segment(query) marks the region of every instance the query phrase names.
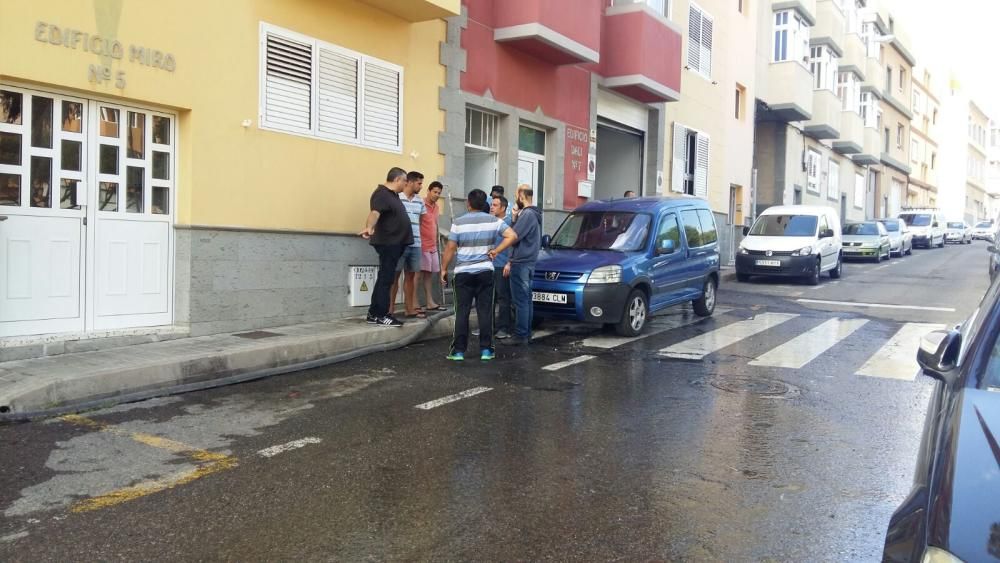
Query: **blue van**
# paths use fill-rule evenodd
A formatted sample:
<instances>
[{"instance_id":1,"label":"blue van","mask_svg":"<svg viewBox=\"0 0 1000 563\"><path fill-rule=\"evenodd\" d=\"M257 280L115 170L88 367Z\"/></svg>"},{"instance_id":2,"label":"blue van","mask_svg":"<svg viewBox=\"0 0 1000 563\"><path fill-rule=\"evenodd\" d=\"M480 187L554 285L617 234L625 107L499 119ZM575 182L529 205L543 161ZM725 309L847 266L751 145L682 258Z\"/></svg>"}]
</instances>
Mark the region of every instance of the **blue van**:
<instances>
[{"instance_id":1,"label":"blue van","mask_svg":"<svg viewBox=\"0 0 1000 563\"><path fill-rule=\"evenodd\" d=\"M714 311L719 280L720 261L717 228L710 208L705 200L688 196L620 199L590 202L579 207L566 218L552 237L544 237L532 284L535 319L560 319L612 325L621 336L636 336L643 330L651 314L680 303L692 301L696 315L710 316Z\"/></svg>"}]
</instances>

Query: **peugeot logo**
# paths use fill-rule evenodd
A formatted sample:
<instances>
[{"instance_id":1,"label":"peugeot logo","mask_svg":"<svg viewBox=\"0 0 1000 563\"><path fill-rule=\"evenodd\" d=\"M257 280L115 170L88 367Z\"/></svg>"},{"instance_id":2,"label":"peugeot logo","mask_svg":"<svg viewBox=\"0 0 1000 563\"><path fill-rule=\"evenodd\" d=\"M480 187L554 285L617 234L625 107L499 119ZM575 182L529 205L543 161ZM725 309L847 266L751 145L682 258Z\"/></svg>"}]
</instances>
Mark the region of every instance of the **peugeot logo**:
<instances>
[{"instance_id":1,"label":"peugeot logo","mask_svg":"<svg viewBox=\"0 0 1000 563\"><path fill-rule=\"evenodd\" d=\"M766 256L770 257L773 256L773 251L769 250L766 252Z\"/></svg>"},{"instance_id":2,"label":"peugeot logo","mask_svg":"<svg viewBox=\"0 0 1000 563\"><path fill-rule=\"evenodd\" d=\"M554 281L558 280L559 276L559 272L546 272L545 277L546 280L550 281Z\"/></svg>"}]
</instances>

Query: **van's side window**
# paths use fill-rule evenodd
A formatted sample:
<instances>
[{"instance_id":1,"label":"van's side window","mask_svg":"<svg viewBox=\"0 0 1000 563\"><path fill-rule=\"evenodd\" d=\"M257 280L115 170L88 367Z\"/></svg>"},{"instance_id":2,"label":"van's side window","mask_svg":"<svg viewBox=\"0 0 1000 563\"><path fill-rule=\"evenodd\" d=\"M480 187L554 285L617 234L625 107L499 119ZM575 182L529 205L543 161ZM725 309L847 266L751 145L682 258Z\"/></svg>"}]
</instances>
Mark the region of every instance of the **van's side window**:
<instances>
[{"instance_id":1,"label":"van's side window","mask_svg":"<svg viewBox=\"0 0 1000 563\"><path fill-rule=\"evenodd\" d=\"M826 215L821 215L820 217L818 235L820 235L829 228L829 224Z\"/></svg>"},{"instance_id":2,"label":"van's side window","mask_svg":"<svg viewBox=\"0 0 1000 563\"><path fill-rule=\"evenodd\" d=\"M711 244L718 241L718 236L716 224L712 212L703 208L702 210L698 210L698 214L703 234L703 244Z\"/></svg>"},{"instance_id":3,"label":"van's side window","mask_svg":"<svg viewBox=\"0 0 1000 563\"><path fill-rule=\"evenodd\" d=\"M673 241L675 249L680 249L681 247L679 228L676 215L670 214L664 218L660 225L655 242L655 248L662 248L663 242L667 240Z\"/></svg>"},{"instance_id":4,"label":"van's side window","mask_svg":"<svg viewBox=\"0 0 1000 563\"><path fill-rule=\"evenodd\" d=\"M697 248L705 245L703 234L697 210L692 209L681 211L681 218L684 225L688 246L690 248Z\"/></svg>"}]
</instances>

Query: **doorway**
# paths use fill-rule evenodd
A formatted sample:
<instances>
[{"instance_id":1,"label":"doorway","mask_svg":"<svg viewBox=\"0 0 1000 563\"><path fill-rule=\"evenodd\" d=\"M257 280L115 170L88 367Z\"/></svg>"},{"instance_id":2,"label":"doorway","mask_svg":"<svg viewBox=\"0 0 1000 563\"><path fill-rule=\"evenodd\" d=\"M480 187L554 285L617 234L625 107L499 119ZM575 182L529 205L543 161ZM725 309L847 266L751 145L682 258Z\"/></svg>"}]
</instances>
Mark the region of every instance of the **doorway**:
<instances>
[{"instance_id":1,"label":"doorway","mask_svg":"<svg viewBox=\"0 0 1000 563\"><path fill-rule=\"evenodd\" d=\"M596 158L597 166L594 189L594 200L604 200L624 197L625 191L633 191L639 195L643 195L644 135L641 131L633 129L627 126L601 119L597 126Z\"/></svg>"},{"instance_id":2,"label":"doorway","mask_svg":"<svg viewBox=\"0 0 1000 563\"><path fill-rule=\"evenodd\" d=\"M172 320L172 232L174 192L174 155L176 119L170 114L0 84L0 273L0 337L171 324Z\"/></svg>"},{"instance_id":3,"label":"doorway","mask_svg":"<svg viewBox=\"0 0 1000 563\"><path fill-rule=\"evenodd\" d=\"M518 177L518 185L524 184L529 186L533 191L532 206L544 201L545 165L545 156L546 134L543 130L528 126L519 125L519 134Z\"/></svg>"}]
</instances>

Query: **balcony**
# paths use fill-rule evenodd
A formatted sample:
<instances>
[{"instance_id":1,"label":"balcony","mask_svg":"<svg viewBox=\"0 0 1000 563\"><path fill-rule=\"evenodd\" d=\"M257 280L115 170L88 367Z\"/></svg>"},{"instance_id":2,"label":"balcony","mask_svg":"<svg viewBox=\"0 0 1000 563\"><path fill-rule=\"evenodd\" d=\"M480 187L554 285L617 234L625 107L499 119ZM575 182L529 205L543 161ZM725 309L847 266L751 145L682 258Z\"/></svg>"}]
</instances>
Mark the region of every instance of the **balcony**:
<instances>
[{"instance_id":1,"label":"balcony","mask_svg":"<svg viewBox=\"0 0 1000 563\"><path fill-rule=\"evenodd\" d=\"M841 119L841 100L829 89L814 90L813 99L813 108L811 119L804 124L803 134L816 139L836 139L840 137Z\"/></svg>"},{"instance_id":2,"label":"balcony","mask_svg":"<svg viewBox=\"0 0 1000 563\"><path fill-rule=\"evenodd\" d=\"M767 73L767 83L771 85L764 100L768 107L768 119L787 122L808 120L812 118L813 108L813 77L809 70L800 63L793 61L770 63Z\"/></svg>"},{"instance_id":3,"label":"balcony","mask_svg":"<svg viewBox=\"0 0 1000 563\"><path fill-rule=\"evenodd\" d=\"M865 56L864 78L863 83L866 91L874 90L881 99L881 93L885 86L885 68L880 60Z\"/></svg>"},{"instance_id":4,"label":"balcony","mask_svg":"<svg viewBox=\"0 0 1000 563\"><path fill-rule=\"evenodd\" d=\"M456 16L461 14L461 0L361 0L365 3L392 14L410 22L419 22Z\"/></svg>"},{"instance_id":5,"label":"balcony","mask_svg":"<svg viewBox=\"0 0 1000 563\"><path fill-rule=\"evenodd\" d=\"M602 83L605 87L643 103L654 103L676 101L680 98L682 37L680 30L673 24L647 7L643 2L609 7L605 13L601 43L601 63L597 73L604 77Z\"/></svg>"},{"instance_id":6,"label":"balcony","mask_svg":"<svg viewBox=\"0 0 1000 563\"><path fill-rule=\"evenodd\" d=\"M830 46L834 52L841 54L844 48L846 23L844 14L833 0L817 0L816 5L817 13L816 24L810 31L812 45L824 44Z\"/></svg>"},{"instance_id":7,"label":"balcony","mask_svg":"<svg viewBox=\"0 0 1000 563\"><path fill-rule=\"evenodd\" d=\"M817 24L816 16L817 12L817 0L772 0L771 7L773 12L791 9L796 11L806 20L809 25L813 26Z\"/></svg>"},{"instance_id":8,"label":"balcony","mask_svg":"<svg viewBox=\"0 0 1000 563\"><path fill-rule=\"evenodd\" d=\"M839 71L844 72L854 72L865 79L867 75L867 57L865 45L857 34L851 33L844 34L843 55L840 61Z\"/></svg>"},{"instance_id":9,"label":"balcony","mask_svg":"<svg viewBox=\"0 0 1000 563\"><path fill-rule=\"evenodd\" d=\"M863 134L863 149L861 153L853 155L854 162L861 165L879 165L881 162L882 142L882 138L877 129L872 127L865 127Z\"/></svg>"},{"instance_id":10,"label":"balcony","mask_svg":"<svg viewBox=\"0 0 1000 563\"><path fill-rule=\"evenodd\" d=\"M506 0L494 3L494 41L509 45L554 65L562 65L600 62L599 52L601 45L601 10L592 2L582 6L578 0Z\"/></svg>"},{"instance_id":11,"label":"balcony","mask_svg":"<svg viewBox=\"0 0 1000 563\"><path fill-rule=\"evenodd\" d=\"M857 112L850 110L843 110L841 113L841 126L839 139L832 143L833 150L842 155L848 155L862 153L864 149L864 132L865 130L862 118Z\"/></svg>"}]
</instances>

